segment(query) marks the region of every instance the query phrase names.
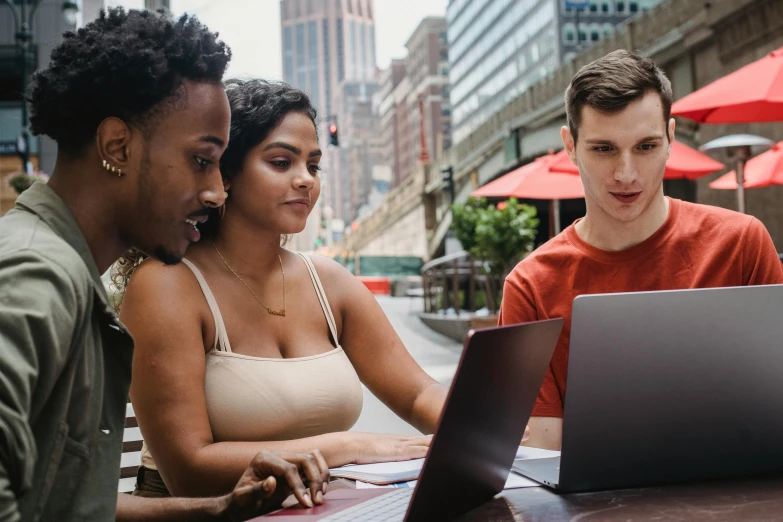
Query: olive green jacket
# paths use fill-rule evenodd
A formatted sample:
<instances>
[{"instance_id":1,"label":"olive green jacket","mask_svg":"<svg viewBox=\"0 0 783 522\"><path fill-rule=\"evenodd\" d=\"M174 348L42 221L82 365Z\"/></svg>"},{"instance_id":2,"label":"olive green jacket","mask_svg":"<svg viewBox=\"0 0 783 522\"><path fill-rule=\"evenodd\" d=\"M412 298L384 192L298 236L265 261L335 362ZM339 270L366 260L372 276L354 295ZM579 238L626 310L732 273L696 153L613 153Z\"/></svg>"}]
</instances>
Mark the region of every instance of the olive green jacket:
<instances>
[{"instance_id":1,"label":"olive green jacket","mask_svg":"<svg viewBox=\"0 0 783 522\"><path fill-rule=\"evenodd\" d=\"M133 344L130 336L113 311L87 243L67 205L46 185L38 182L20 196L15 208L0 220L0 521L114 521L125 413L130 381Z\"/></svg>"}]
</instances>

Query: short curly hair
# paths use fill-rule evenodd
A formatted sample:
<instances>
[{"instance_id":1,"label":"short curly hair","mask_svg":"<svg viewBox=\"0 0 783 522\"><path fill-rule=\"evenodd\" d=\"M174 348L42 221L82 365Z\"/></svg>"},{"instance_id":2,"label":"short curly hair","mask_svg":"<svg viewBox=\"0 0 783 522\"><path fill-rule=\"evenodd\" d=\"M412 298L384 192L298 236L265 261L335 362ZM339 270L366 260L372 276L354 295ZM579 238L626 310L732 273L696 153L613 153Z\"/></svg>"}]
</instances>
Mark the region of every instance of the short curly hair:
<instances>
[{"instance_id":1,"label":"short curly hair","mask_svg":"<svg viewBox=\"0 0 783 522\"><path fill-rule=\"evenodd\" d=\"M168 106L164 101L177 101L178 90L186 79L202 82L220 82L231 56L230 48L194 16L184 15L175 20L162 11L155 13L147 11L128 10L119 7L101 11L99 18L75 32L67 32L62 43L52 51L50 66L34 74L29 98L31 128L34 134L50 136L63 150L76 151L87 145L94 137L100 122L109 117L116 117L138 126L148 135Z\"/></svg>"}]
</instances>

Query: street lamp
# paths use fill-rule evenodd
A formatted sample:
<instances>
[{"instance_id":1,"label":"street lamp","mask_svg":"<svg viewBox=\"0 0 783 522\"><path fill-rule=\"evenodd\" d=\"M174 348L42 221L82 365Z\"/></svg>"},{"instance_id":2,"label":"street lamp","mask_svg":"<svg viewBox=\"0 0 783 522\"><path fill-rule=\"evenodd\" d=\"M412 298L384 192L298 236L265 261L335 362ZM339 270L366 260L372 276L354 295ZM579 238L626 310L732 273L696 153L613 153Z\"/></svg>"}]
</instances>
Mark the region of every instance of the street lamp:
<instances>
[{"instance_id":1,"label":"street lamp","mask_svg":"<svg viewBox=\"0 0 783 522\"><path fill-rule=\"evenodd\" d=\"M14 21L16 43L19 49L22 85L21 111L22 115L21 122L21 133L17 141L17 149L22 161L24 171L28 174L32 174L32 165L30 161L30 136L28 128L29 121L25 96L27 89L27 62L30 44L33 39L33 31L32 27L34 15L42 0L3 0L11 10ZM62 5L62 13L65 22L70 25L75 25L79 7L75 1L64 1Z\"/></svg>"}]
</instances>

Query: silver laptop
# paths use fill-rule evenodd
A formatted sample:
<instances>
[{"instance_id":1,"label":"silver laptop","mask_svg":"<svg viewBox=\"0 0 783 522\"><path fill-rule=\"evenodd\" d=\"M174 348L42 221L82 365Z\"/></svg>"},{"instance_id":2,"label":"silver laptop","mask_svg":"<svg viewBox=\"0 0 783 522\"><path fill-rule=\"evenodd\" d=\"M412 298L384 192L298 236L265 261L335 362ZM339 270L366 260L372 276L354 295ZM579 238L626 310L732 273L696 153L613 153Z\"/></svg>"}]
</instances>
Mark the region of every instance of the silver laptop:
<instances>
[{"instance_id":1,"label":"silver laptop","mask_svg":"<svg viewBox=\"0 0 783 522\"><path fill-rule=\"evenodd\" d=\"M561 457L514 463L514 471L564 492L625 488L695 480L746 476L783 471L783 285L580 296L574 300Z\"/></svg>"}]
</instances>

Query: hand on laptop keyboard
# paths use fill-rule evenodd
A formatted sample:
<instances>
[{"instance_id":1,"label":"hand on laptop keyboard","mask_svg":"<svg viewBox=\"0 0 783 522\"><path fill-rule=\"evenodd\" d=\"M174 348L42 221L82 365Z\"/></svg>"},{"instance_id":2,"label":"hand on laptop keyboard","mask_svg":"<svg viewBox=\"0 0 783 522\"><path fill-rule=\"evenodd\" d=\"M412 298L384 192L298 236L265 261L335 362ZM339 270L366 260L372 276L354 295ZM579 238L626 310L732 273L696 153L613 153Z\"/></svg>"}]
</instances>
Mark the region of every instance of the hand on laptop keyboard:
<instances>
[{"instance_id":1,"label":"hand on laptop keyboard","mask_svg":"<svg viewBox=\"0 0 783 522\"><path fill-rule=\"evenodd\" d=\"M280 507L281 503L292 493L303 506L312 507L323 503L323 495L329 479L328 465L319 450L315 450L307 454L260 452L253 460L240 479L232 493L224 497L225 506L222 510L221 520L242 521L271 511Z\"/></svg>"}]
</instances>

